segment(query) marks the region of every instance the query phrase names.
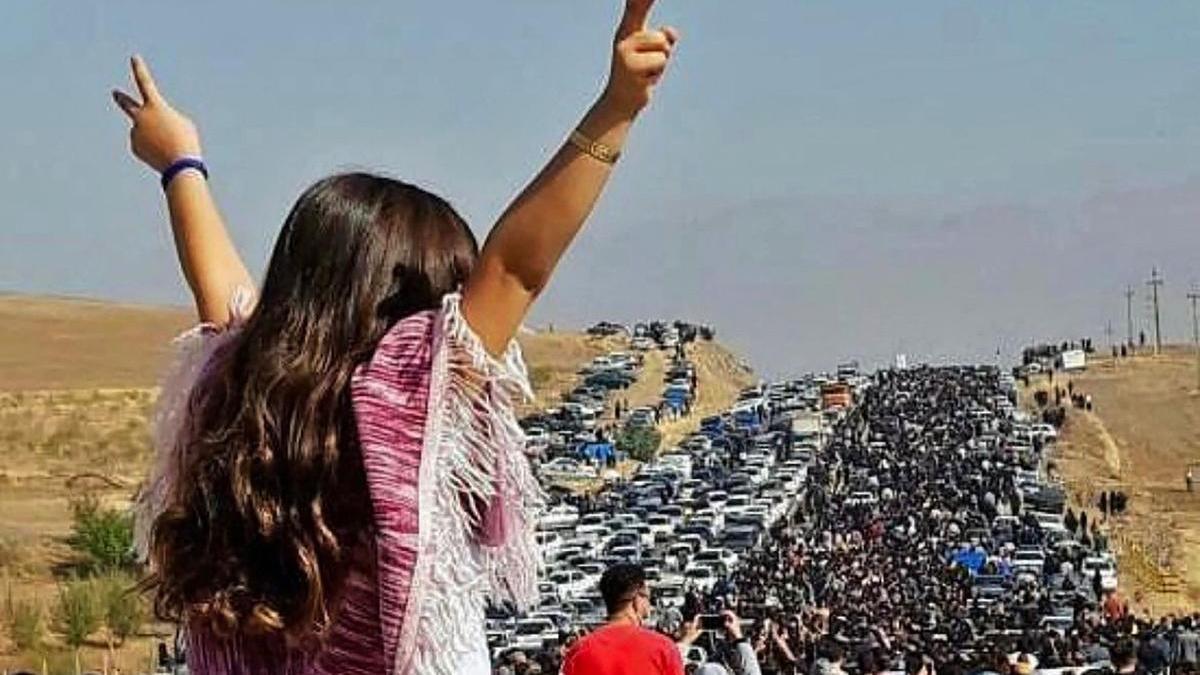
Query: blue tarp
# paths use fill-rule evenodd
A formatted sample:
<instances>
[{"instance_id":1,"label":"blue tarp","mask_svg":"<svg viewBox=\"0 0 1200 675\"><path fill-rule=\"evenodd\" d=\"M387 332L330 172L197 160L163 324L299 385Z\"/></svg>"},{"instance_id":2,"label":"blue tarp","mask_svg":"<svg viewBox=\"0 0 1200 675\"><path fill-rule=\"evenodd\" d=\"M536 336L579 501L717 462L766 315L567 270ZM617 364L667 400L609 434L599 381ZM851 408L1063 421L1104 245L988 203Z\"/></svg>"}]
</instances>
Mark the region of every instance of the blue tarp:
<instances>
[{"instance_id":1,"label":"blue tarp","mask_svg":"<svg viewBox=\"0 0 1200 675\"><path fill-rule=\"evenodd\" d=\"M682 399L664 398L663 403L665 406L677 411L683 411L686 407L686 402Z\"/></svg>"},{"instance_id":2,"label":"blue tarp","mask_svg":"<svg viewBox=\"0 0 1200 675\"><path fill-rule=\"evenodd\" d=\"M968 550L956 553L952 558L953 562L957 563L963 566L973 575L977 575L986 561L987 556L985 552L976 550Z\"/></svg>"},{"instance_id":3,"label":"blue tarp","mask_svg":"<svg viewBox=\"0 0 1200 675\"><path fill-rule=\"evenodd\" d=\"M578 453L584 457L596 461L606 462L616 456L615 446L611 443L584 443L578 447Z\"/></svg>"}]
</instances>

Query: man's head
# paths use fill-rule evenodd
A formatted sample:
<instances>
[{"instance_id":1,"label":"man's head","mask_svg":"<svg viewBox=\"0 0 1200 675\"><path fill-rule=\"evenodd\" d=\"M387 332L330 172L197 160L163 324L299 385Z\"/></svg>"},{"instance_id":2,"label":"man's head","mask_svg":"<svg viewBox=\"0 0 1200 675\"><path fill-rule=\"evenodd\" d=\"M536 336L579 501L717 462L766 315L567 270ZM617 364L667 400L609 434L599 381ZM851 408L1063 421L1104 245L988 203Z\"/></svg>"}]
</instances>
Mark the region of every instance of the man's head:
<instances>
[{"instance_id":1,"label":"man's head","mask_svg":"<svg viewBox=\"0 0 1200 675\"><path fill-rule=\"evenodd\" d=\"M844 657L844 651L840 645L832 639L827 638L820 641L817 646L817 657L822 658L833 664L840 664Z\"/></svg>"},{"instance_id":2,"label":"man's head","mask_svg":"<svg viewBox=\"0 0 1200 675\"><path fill-rule=\"evenodd\" d=\"M610 567L602 576L599 585L600 592L605 602L610 619L617 618L628 618L640 625L649 615L652 607L644 570L638 565L630 563L621 563Z\"/></svg>"},{"instance_id":3,"label":"man's head","mask_svg":"<svg viewBox=\"0 0 1200 675\"><path fill-rule=\"evenodd\" d=\"M1114 669L1118 672L1131 672L1136 668L1137 658L1135 645L1131 640L1126 638L1118 641L1112 648L1110 652L1110 659Z\"/></svg>"}]
</instances>

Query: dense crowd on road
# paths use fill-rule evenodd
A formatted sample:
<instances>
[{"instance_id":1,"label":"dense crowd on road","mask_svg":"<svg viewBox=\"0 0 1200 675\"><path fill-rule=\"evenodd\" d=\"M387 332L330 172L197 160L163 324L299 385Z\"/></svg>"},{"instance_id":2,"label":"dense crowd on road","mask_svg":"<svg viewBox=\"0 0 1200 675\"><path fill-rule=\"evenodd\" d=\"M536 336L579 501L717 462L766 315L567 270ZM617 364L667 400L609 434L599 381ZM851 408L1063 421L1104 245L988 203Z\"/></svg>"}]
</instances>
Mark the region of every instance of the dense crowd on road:
<instances>
[{"instance_id":1,"label":"dense crowd on road","mask_svg":"<svg viewBox=\"0 0 1200 675\"><path fill-rule=\"evenodd\" d=\"M1047 472L1058 430L1018 410L1014 378L993 367L926 367L880 372L870 378L843 372L857 399L850 409L821 410L820 388L834 378L816 376L752 387L726 414L702 421L700 431L599 496L562 496L544 522L548 578L540 610L519 619L497 610L489 623L498 673L556 672L581 634L604 624L608 608L597 586L604 569L631 562L643 570L655 604L647 622L675 642L691 670L741 673L978 672L1017 673L1096 669L1188 672L1196 667L1200 643L1200 615L1152 620L1132 615L1121 593L1100 514L1069 507L1066 492Z\"/></svg>"}]
</instances>

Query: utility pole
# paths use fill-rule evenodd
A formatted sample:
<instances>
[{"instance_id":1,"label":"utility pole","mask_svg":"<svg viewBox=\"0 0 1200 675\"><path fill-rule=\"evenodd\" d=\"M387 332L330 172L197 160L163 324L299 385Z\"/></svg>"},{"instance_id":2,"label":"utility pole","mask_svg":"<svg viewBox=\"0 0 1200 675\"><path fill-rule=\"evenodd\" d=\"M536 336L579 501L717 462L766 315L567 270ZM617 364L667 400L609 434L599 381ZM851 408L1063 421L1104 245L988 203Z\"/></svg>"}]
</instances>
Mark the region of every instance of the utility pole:
<instances>
[{"instance_id":1,"label":"utility pole","mask_svg":"<svg viewBox=\"0 0 1200 675\"><path fill-rule=\"evenodd\" d=\"M1134 340L1132 314L1132 302L1135 292L1131 285L1127 285L1125 293L1127 308L1126 316L1127 320L1127 344L1131 349L1134 344Z\"/></svg>"},{"instance_id":2,"label":"utility pole","mask_svg":"<svg viewBox=\"0 0 1200 675\"><path fill-rule=\"evenodd\" d=\"M1160 316L1158 296L1158 289L1163 285L1164 281L1158 274L1157 267L1152 267L1152 278L1146 283L1152 288L1153 306L1155 329L1155 355L1160 354L1162 345L1161 340L1161 331Z\"/></svg>"},{"instance_id":3,"label":"utility pole","mask_svg":"<svg viewBox=\"0 0 1200 675\"><path fill-rule=\"evenodd\" d=\"M1111 319L1106 321L1105 333L1109 349L1112 359L1111 363L1114 368L1116 367L1118 359L1117 358L1117 350L1113 340L1113 328Z\"/></svg>"},{"instance_id":4,"label":"utility pole","mask_svg":"<svg viewBox=\"0 0 1200 675\"><path fill-rule=\"evenodd\" d=\"M1200 319L1197 312L1197 302L1200 301L1200 292L1194 284L1193 290L1187 294L1187 298L1191 301L1193 318L1193 339L1197 360L1197 388L1200 392Z\"/></svg>"},{"instance_id":5,"label":"utility pole","mask_svg":"<svg viewBox=\"0 0 1200 675\"><path fill-rule=\"evenodd\" d=\"M1115 345L1113 341L1113 328L1111 319L1106 320L1105 332L1107 343L1110 353L1115 352ZM1115 362L1115 355L1114 360Z\"/></svg>"}]
</instances>

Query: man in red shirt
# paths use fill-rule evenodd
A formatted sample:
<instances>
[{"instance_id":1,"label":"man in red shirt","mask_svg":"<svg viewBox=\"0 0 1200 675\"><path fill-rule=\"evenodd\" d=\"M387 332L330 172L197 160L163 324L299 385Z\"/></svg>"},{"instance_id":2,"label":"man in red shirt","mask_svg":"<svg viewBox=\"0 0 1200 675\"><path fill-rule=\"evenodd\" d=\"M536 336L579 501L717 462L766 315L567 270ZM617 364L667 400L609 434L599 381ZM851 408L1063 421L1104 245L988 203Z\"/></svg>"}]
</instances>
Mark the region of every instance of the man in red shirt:
<instances>
[{"instance_id":1,"label":"man in red shirt","mask_svg":"<svg viewBox=\"0 0 1200 675\"><path fill-rule=\"evenodd\" d=\"M665 636L641 627L651 611L650 591L642 568L635 564L618 564L608 569L602 576L599 586L608 611L608 623L576 643L566 654L562 669L562 675L683 675L683 665L680 653L675 643Z\"/></svg>"}]
</instances>

